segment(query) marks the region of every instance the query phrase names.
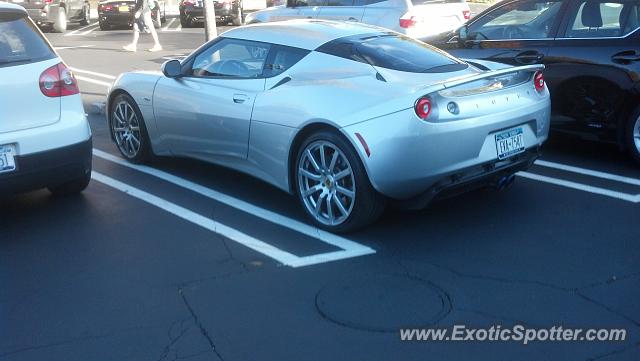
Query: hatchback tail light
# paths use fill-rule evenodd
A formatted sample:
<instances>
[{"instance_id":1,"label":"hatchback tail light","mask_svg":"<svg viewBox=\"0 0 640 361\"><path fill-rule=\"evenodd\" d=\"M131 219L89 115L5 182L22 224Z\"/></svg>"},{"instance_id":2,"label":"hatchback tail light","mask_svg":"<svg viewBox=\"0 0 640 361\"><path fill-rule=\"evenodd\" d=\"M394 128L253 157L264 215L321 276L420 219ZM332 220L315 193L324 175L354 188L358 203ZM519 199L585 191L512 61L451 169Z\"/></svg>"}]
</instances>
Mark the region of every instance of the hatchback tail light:
<instances>
[{"instance_id":1,"label":"hatchback tail light","mask_svg":"<svg viewBox=\"0 0 640 361\"><path fill-rule=\"evenodd\" d=\"M400 27L405 28L411 28L416 26L418 22L418 18L415 16L408 16L410 17L406 17L400 18L399 23Z\"/></svg>"},{"instance_id":2,"label":"hatchback tail light","mask_svg":"<svg viewBox=\"0 0 640 361\"><path fill-rule=\"evenodd\" d=\"M545 86L545 82L543 74L541 71L537 71L534 76L534 84L536 91L540 92L541 94L544 90Z\"/></svg>"},{"instance_id":3,"label":"hatchback tail light","mask_svg":"<svg viewBox=\"0 0 640 361\"><path fill-rule=\"evenodd\" d=\"M463 13L463 17L465 20L469 20L471 16L471 14L470 10L463 10L462 13Z\"/></svg>"},{"instance_id":4,"label":"hatchback tail light","mask_svg":"<svg viewBox=\"0 0 640 361\"><path fill-rule=\"evenodd\" d=\"M39 82L40 89L43 94L48 97L60 97L78 94L79 90L76 79L73 74L62 62L47 69L40 75Z\"/></svg>"},{"instance_id":5,"label":"hatchback tail light","mask_svg":"<svg viewBox=\"0 0 640 361\"><path fill-rule=\"evenodd\" d=\"M113 8L113 6L108 4L106 5L100 5L100 8L104 11L111 11Z\"/></svg>"},{"instance_id":6,"label":"hatchback tail light","mask_svg":"<svg viewBox=\"0 0 640 361\"><path fill-rule=\"evenodd\" d=\"M47 5L51 4L53 0L44 0L44 4Z\"/></svg>"},{"instance_id":7,"label":"hatchback tail light","mask_svg":"<svg viewBox=\"0 0 640 361\"><path fill-rule=\"evenodd\" d=\"M430 100L427 96L422 98L418 99L415 104L415 112L418 117L423 120L428 120L426 119L430 116L432 109L432 105Z\"/></svg>"}]
</instances>

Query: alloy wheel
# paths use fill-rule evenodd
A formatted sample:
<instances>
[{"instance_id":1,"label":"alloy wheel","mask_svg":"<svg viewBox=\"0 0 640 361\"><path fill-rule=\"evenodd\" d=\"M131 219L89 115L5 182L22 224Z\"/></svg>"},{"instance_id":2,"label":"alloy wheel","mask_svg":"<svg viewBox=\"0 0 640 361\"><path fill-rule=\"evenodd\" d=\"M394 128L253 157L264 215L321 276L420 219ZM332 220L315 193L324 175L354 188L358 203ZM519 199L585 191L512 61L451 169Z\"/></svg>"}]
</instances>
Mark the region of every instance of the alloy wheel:
<instances>
[{"instance_id":1,"label":"alloy wheel","mask_svg":"<svg viewBox=\"0 0 640 361\"><path fill-rule=\"evenodd\" d=\"M322 140L310 143L303 151L298 162L298 190L309 214L322 224L333 226L339 225L346 221L352 212L355 204L356 188L354 173L352 167L344 153L334 144L323 140Z\"/></svg>"},{"instance_id":2,"label":"alloy wheel","mask_svg":"<svg viewBox=\"0 0 640 361\"><path fill-rule=\"evenodd\" d=\"M141 145L141 139L140 122L132 106L127 101L119 101L113 109L111 127L117 145L122 154L129 158L133 158L139 153Z\"/></svg>"}]
</instances>

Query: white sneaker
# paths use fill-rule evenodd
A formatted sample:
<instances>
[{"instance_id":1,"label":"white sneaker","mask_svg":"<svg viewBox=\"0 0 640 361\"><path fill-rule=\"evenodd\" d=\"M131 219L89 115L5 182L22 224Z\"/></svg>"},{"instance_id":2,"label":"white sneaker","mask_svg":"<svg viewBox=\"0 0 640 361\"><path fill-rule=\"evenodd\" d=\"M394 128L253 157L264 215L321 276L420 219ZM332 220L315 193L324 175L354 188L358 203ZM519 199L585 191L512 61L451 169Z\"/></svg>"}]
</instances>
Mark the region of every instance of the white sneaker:
<instances>
[{"instance_id":1,"label":"white sneaker","mask_svg":"<svg viewBox=\"0 0 640 361\"><path fill-rule=\"evenodd\" d=\"M156 52L161 51L163 50L162 46L158 45L155 45L151 48L147 50L151 52Z\"/></svg>"},{"instance_id":2,"label":"white sneaker","mask_svg":"<svg viewBox=\"0 0 640 361\"><path fill-rule=\"evenodd\" d=\"M123 46L123 49L126 51L132 52L136 52L136 46L132 44L128 44L128 45Z\"/></svg>"}]
</instances>

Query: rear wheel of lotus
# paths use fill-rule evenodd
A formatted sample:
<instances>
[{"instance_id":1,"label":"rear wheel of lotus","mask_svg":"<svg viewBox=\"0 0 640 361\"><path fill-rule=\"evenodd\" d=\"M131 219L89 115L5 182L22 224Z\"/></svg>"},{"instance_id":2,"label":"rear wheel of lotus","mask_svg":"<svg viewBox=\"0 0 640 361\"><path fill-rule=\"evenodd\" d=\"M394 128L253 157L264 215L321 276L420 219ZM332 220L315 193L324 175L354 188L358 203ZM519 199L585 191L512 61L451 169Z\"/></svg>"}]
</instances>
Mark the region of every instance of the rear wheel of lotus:
<instances>
[{"instance_id":1,"label":"rear wheel of lotus","mask_svg":"<svg viewBox=\"0 0 640 361\"><path fill-rule=\"evenodd\" d=\"M627 147L633 158L640 164L640 107L638 107L632 114L628 122L628 125L626 131Z\"/></svg>"},{"instance_id":2,"label":"rear wheel of lotus","mask_svg":"<svg viewBox=\"0 0 640 361\"><path fill-rule=\"evenodd\" d=\"M144 163L150 161L152 156L149 137L140 111L134 100L128 94L120 94L114 99L113 104L110 110L110 130L113 138L120 153L128 160L135 163Z\"/></svg>"},{"instance_id":3,"label":"rear wheel of lotus","mask_svg":"<svg viewBox=\"0 0 640 361\"><path fill-rule=\"evenodd\" d=\"M298 153L295 171L298 198L306 212L319 227L336 233L352 231L374 222L380 215L384 209L384 199L371 185L361 162L352 146L340 135L330 131L323 131L312 135L304 141Z\"/></svg>"}]
</instances>

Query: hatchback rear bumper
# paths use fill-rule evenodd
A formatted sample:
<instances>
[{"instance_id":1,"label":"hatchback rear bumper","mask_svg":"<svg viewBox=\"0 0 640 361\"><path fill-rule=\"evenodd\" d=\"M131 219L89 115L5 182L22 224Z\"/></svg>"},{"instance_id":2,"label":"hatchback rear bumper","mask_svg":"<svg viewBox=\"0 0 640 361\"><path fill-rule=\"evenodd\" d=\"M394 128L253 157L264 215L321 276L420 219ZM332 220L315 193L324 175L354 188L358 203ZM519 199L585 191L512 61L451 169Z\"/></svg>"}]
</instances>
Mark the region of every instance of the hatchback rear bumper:
<instances>
[{"instance_id":1,"label":"hatchback rear bumper","mask_svg":"<svg viewBox=\"0 0 640 361\"><path fill-rule=\"evenodd\" d=\"M16 171L0 175L0 196L4 196L60 185L79 178L91 172L92 166L92 138L83 142L51 150L16 157Z\"/></svg>"}]
</instances>

